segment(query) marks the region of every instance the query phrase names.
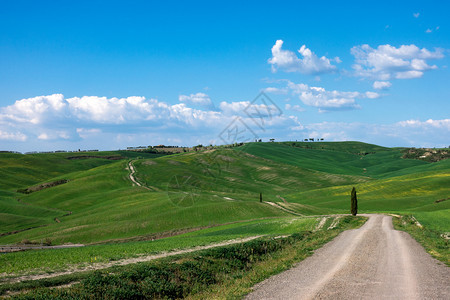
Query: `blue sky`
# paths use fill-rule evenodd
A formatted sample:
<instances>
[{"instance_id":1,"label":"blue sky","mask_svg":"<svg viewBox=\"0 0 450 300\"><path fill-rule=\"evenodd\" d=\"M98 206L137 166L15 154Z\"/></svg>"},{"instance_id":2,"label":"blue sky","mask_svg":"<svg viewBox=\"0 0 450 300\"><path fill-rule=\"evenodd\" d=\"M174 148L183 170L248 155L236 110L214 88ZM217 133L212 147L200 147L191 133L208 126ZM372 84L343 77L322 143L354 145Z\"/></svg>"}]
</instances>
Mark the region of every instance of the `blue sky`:
<instances>
[{"instance_id":1,"label":"blue sky","mask_svg":"<svg viewBox=\"0 0 450 300\"><path fill-rule=\"evenodd\" d=\"M388 146L412 146L441 147L450 145L449 87L450 5L447 1L320 1L253 2L227 1L57 1L2 1L0 12L0 150L30 151L34 150L115 149L131 146L165 144L189 145L231 142L256 138L283 140L298 140L311 137L329 140L358 140ZM226 130L246 131L245 135L224 138L221 134ZM271 101L252 103L262 90ZM249 111L258 111L259 124Z\"/></svg>"}]
</instances>

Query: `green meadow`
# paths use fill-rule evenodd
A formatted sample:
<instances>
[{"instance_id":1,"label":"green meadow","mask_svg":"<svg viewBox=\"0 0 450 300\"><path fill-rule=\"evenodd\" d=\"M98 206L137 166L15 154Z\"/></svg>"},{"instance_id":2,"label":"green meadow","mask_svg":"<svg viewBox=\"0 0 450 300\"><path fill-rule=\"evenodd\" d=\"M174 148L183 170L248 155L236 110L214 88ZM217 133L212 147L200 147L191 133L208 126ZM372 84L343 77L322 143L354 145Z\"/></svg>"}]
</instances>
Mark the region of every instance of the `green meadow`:
<instances>
[{"instance_id":1,"label":"green meadow","mask_svg":"<svg viewBox=\"0 0 450 300\"><path fill-rule=\"evenodd\" d=\"M275 237L293 234L297 232L313 230L318 221L317 218L300 218L285 217L239 222L220 226L207 228L167 238L151 241L129 242L97 245L93 245L84 247L16 252L0 256L0 273L26 274L28 271L39 270L39 274L43 271L64 271L72 267L84 267L100 263L106 263L123 259L138 257L144 255L150 255L176 249L184 249L216 243L226 240L231 240L257 236ZM332 218L325 224L330 225Z\"/></svg>"},{"instance_id":2,"label":"green meadow","mask_svg":"<svg viewBox=\"0 0 450 300\"><path fill-rule=\"evenodd\" d=\"M184 249L239 238L262 236L282 236L301 231L313 231L324 214L348 214L350 209L350 192L353 186L357 189L359 213L387 213L414 217L425 229L433 232L438 238L450 232L450 160L443 160L432 163L414 159L403 159L401 148L388 148L357 142L284 142L280 143L250 143L235 147L205 147L194 151L170 155L127 151L80 153L16 154L0 153L0 245L49 242L53 245L81 243L86 247L40 250L0 254L0 273L5 277L19 274L59 271L95 263L102 263L179 249ZM137 186L130 178L130 162L135 170L134 177L142 186ZM444 249L434 251L448 252L448 240L439 243ZM321 230L332 227L333 218L329 218ZM63 179L65 183L52 186L48 184Z\"/></svg>"}]
</instances>

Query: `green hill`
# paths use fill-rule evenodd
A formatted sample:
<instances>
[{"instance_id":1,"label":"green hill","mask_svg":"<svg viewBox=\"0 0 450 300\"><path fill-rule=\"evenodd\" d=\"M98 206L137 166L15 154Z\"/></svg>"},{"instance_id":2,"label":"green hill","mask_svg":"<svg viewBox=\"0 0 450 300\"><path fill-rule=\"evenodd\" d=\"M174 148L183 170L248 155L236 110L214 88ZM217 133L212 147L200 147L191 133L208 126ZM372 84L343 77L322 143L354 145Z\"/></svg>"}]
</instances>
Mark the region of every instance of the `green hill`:
<instances>
[{"instance_id":1,"label":"green hill","mask_svg":"<svg viewBox=\"0 0 450 300\"><path fill-rule=\"evenodd\" d=\"M450 231L450 159L433 163L402 158L401 150L356 142L324 143L285 142L281 143L251 143L232 148L218 147L201 148L196 151L163 156L159 155L131 152L58 153L25 155L0 153L2 176L0 180L0 245L29 241L35 243L49 241L53 244L84 243L86 247L18 252L0 255L0 273L17 276L29 273L55 272L75 267L80 268L96 262L106 263L117 260L184 248L189 248L233 239L260 236L278 236L303 231L316 231L321 234L339 223L340 216L324 217L325 214L348 214L350 207L350 192L353 186L357 189L359 213L388 213L414 216L396 220L410 231L435 256L445 261L448 257L448 240L444 239ZM416 220L425 227L416 226Z\"/></svg>"},{"instance_id":2,"label":"green hill","mask_svg":"<svg viewBox=\"0 0 450 300\"><path fill-rule=\"evenodd\" d=\"M28 203L20 202L26 195L17 192L18 189L23 189L40 184L51 182L60 179L69 179L75 176L75 174L95 168L117 162L117 158L124 161L129 158L141 156L142 157L157 157L161 155L149 153L142 153L127 151L112 151L108 152L53 153L33 154L22 155L24 154L0 153L0 235L6 233L35 227L44 226L55 222L54 219L63 216L69 212L54 207L50 207ZM38 198L41 193L37 192Z\"/></svg>"},{"instance_id":3,"label":"green hill","mask_svg":"<svg viewBox=\"0 0 450 300\"><path fill-rule=\"evenodd\" d=\"M126 161L118 161L84 171L75 172L64 175L67 183L29 194L15 195L21 199L21 203L14 202L16 206L46 209L48 214L40 217L46 226L0 237L0 243L18 242L25 239L38 241L50 236L55 243L76 242L86 243L173 231L259 218L285 216L289 214L269 205L259 203L259 193L263 194L264 201L280 201L280 195L298 191L368 181L363 177L330 174L286 165L232 150L214 150L209 152L191 153L167 156L149 160L145 159L135 161L136 178L149 189L132 186ZM326 209L311 209L316 213L330 211ZM34 213L30 210L26 210L31 217ZM177 179L182 185L175 186ZM60 223L54 222L57 217Z\"/></svg>"},{"instance_id":4,"label":"green hill","mask_svg":"<svg viewBox=\"0 0 450 300\"><path fill-rule=\"evenodd\" d=\"M283 143L249 143L240 147L239 150L275 161L300 167L335 174L340 174L364 176L377 178L386 176L386 173L398 171L418 166L431 164L423 161L408 159L401 159L402 154L401 150L381 147L373 145L356 142L335 142L329 143L321 142L307 143L285 142Z\"/></svg>"},{"instance_id":5,"label":"green hill","mask_svg":"<svg viewBox=\"0 0 450 300\"><path fill-rule=\"evenodd\" d=\"M139 156L149 158L161 156L157 154L140 152L124 151L106 151L102 152L86 152L64 153L21 154L5 153L0 153L0 171L2 175L0 178L0 190L14 191L18 188L33 185L55 177L78 171L83 171L114 162L117 159L123 159L137 157Z\"/></svg>"},{"instance_id":6,"label":"green hill","mask_svg":"<svg viewBox=\"0 0 450 300\"><path fill-rule=\"evenodd\" d=\"M356 186L360 203L360 212L396 212L422 214L432 222L432 214L448 210L448 201L435 202L436 200L449 198L449 160L432 163L410 159L402 159L400 150L356 142L324 143L285 142L281 143L249 143L233 149L217 148L164 156L129 152L64 153L27 155L11 154L0 154L1 168L3 176L0 180L0 244L17 243L23 240L39 241L50 237L55 244L68 243L92 243L141 237L166 236L193 229L246 220L290 216L292 211L305 215L347 212L351 187ZM17 193L17 189L27 189L63 179L68 182L27 194ZM134 176L143 187L138 187L130 179L129 160L138 157L132 162L136 172ZM264 202L278 203L274 206L259 202L261 193ZM68 158L85 155L78 159Z\"/></svg>"}]
</instances>

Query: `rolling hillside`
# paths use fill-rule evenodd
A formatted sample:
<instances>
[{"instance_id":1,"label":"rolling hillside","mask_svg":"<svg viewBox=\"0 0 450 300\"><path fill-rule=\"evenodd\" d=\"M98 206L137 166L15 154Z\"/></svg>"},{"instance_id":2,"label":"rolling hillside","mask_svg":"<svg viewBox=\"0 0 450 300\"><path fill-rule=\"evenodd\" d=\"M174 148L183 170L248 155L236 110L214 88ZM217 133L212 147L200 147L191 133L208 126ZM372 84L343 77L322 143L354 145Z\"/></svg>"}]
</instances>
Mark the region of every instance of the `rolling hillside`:
<instances>
[{"instance_id":1,"label":"rolling hillside","mask_svg":"<svg viewBox=\"0 0 450 300\"><path fill-rule=\"evenodd\" d=\"M25 239L38 241L51 236L54 243L87 243L145 235L157 235L161 233L251 219L284 216L289 214L269 205L259 203L259 194L262 193L264 201L280 201L277 196L298 191L368 181L363 177L330 174L286 165L232 150L227 149L175 155L133 161L137 171L136 178L148 188L132 186L126 161L118 161L84 171L64 174L67 183L29 194L15 194L21 201L18 205L47 209L48 213L44 219L46 226L0 237L0 243L20 242ZM327 213L331 210L311 208L314 213ZM175 184L176 180L183 183L179 187ZM57 217L60 223L53 221Z\"/></svg>"},{"instance_id":2,"label":"rolling hillside","mask_svg":"<svg viewBox=\"0 0 450 300\"><path fill-rule=\"evenodd\" d=\"M55 153L43 154L31 154L27 155L7 153L0 153L0 235L7 233L50 224L55 222L55 218L63 216L70 212L53 207L49 207L23 202L22 198L28 196L16 191L61 179L71 179L78 173L82 173L91 169L117 162L117 158L123 160L139 156L151 158L161 156L156 154L146 153L139 153L127 151L112 151L110 152ZM38 196L42 192L35 192Z\"/></svg>"},{"instance_id":3,"label":"rolling hillside","mask_svg":"<svg viewBox=\"0 0 450 300\"><path fill-rule=\"evenodd\" d=\"M272 160L304 168L335 174L342 174L364 176L375 178L386 177L389 173L405 170L410 168L430 164L423 161L408 159L401 159L401 150L397 149L387 148L377 146L358 142L336 142L326 143L322 142L308 143L284 142L286 143L249 143L242 146L239 150Z\"/></svg>"},{"instance_id":4,"label":"rolling hillside","mask_svg":"<svg viewBox=\"0 0 450 300\"><path fill-rule=\"evenodd\" d=\"M449 198L450 167L448 159L435 163L401 158L400 150L356 142L326 143L287 143L250 143L234 149L218 148L158 157L149 154L147 158L132 152L98 152L85 159L67 159L70 153L25 155L1 154L3 176L0 182L0 235L0 244L18 243L24 240L39 241L50 238L53 244L106 242L133 238L150 239L232 222L265 218L292 216L292 211L302 215L337 213L348 213L350 188L357 186L360 212L382 212L411 213L443 232L450 231L449 226L433 225L433 215L447 215L450 201L435 201ZM69 182L27 194L17 193L17 189L25 189L44 183L52 182L62 178ZM130 180L129 159L137 172L133 175L142 187L137 186ZM260 203L260 193L263 201L277 204ZM110 159L120 155L120 160Z\"/></svg>"}]
</instances>

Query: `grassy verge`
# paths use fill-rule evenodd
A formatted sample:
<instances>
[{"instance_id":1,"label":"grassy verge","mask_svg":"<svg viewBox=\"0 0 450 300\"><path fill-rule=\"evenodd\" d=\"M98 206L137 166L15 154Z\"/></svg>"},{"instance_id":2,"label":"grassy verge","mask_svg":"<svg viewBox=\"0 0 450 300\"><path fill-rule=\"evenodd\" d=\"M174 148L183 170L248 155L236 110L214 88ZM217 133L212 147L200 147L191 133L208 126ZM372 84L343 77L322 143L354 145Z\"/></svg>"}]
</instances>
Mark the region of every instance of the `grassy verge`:
<instances>
[{"instance_id":1,"label":"grassy verge","mask_svg":"<svg viewBox=\"0 0 450 300\"><path fill-rule=\"evenodd\" d=\"M183 249L206 245L223 241L262 235L270 235L274 236L287 235L301 231L312 230L317 222L317 218L289 218L261 219L241 222L213 227L153 241L129 242L125 243L96 245L74 248L37 250L0 254L0 274L5 273L10 277L22 275L50 272L57 272L82 267L93 266L97 263L103 263L152 254L179 249Z\"/></svg>"},{"instance_id":2,"label":"grassy verge","mask_svg":"<svg viewBox=\"0 0 450 300\"><path fill-rule=\"evenodd\" d=\"M449 241L442 232L430 228L426 226L417 226L417 220L411 215L404 215L406 216L394 217L393 220L394 228L398 230L404 231L408 233L425 248L427 252L437 259L445 263L450 267L450 254Z\"/></svg>"},{"instance_id":3,"label":"grassy verge","mask_svg":"<svg viewBox=\"0 0 450 300\"><path fill-rule=\"evenodd\" d=\"M273 238L267 237L244 243L201 251L162 259L157 261L110 268L100 271L95 271L76 279L81 282L67 288L49 289L42 286L51 286L50 282L54 281L56 286L61 284L58 278L47 279L45 284L40 284L39 280L34 283L36 288L25 294L12 295L12 299L109 299L113 298L132 299L161 298L233 298L240 297L248 293L254 284L272 275L287 269L297 262L303 259L344 230L360 226L365 222L365 218L356 217L343 217L339 226L334 229L314 232L308 231L302 231L283 238ZM30 289L21 283L9 286L10 290Z\"/></svg>"}]
</instances>

